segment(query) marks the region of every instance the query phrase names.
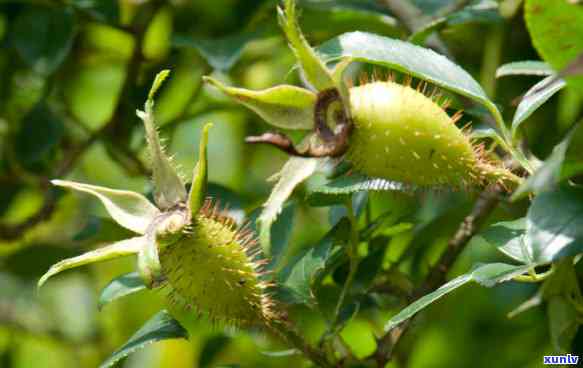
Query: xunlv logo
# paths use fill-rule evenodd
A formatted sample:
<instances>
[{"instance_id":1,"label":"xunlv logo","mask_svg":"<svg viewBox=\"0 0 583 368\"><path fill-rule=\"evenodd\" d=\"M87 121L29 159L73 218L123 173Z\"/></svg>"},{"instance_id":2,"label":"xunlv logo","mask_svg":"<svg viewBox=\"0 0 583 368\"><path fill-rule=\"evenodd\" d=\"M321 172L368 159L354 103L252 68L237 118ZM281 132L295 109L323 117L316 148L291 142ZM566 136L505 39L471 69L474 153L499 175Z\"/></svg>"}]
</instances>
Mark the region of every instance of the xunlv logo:
<instances>
[{"instance_id":1,"label":"xunlv logo","mask_svg":"<svg viewBox=\"0 0 583 368\"><path fill-rule=\"evenodd\" d=\"M579 360L579 356L568 354L566 355L548 356L544 356L543 358L543 362L545 365L564 364L571 365L575 365L577 364Z\"/></svg>"}]
</instances>

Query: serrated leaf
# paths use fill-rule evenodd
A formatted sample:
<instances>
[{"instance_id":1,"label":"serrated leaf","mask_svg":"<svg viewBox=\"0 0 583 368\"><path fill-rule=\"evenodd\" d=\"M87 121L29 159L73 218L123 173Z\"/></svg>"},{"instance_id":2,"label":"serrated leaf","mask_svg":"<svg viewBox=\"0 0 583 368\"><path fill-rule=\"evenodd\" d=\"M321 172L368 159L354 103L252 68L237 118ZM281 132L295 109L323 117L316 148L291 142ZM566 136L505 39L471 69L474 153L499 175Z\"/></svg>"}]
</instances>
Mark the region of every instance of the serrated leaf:
<instances>
[{"instance_id":1,"label":"serrated leaf","mask_svg":"<svg viewBox=\"0 0 583 368\"><path fill-rule=\"evenodd\" d=\"M555 70L562 70L573 61L583 52L583 8L568 1L526 0L524 8L526 24L534 45L544 61L548 62ZM572 76L566 78L568 84L577 89L583 88L583 76Z\"/></svg>"},{"instance_id":2,"label":"serrated leaf","mask_svg":"<svg viewBox=\"0 0 583 368\"><path fill-rule=\"evenodd\" d=\"M533 261L539 263L546 263L554 261L562 257L574 255L583 252L583 190L575 188L564 187L553 191L543 193L535 197L527 213L526 235L525 240L528 247L532 249Z\"/></svg>"},{"instance_id":3,"label":"serrated leaf","mask_svg":"<svg viewBox=\"0 0 583 368\"><path fill-rule=\"evenodd\" d=\"M496 71L496 78L507 76L516 75L524 75L545 76L549 76L555 74L555 71L546 63L542 61L519 61L505 64L499 67Z\"/></svg>"},{"instance_id":4,"label":"serrated leaf","mask_svg":"<svg viewBox=\"0 0 583 368\"><path fill-rule=\"evenodd\" d=\"M264 205L264 209L259 217L258 221L260 225L260 242L264 252L267 256L271 256L271 226L281 211L284 203L289 198L295 187L301 183L315 172L320 165L323 159L311 158L291 157L286 163L279 174L279 179L277 183L274 187L268 199Z\"/></svg>"},{"instance_id":5,"label":"serrated leaf","mask_svg":"<svg viewBox=\"0 0 583 368\"><path fill-rule=\"evenodd\" d=\"M144 237L135 237L111 244L83 254L79 256L63 260L53 265L39 280L37 284L39 288L51 277L63 271L92 263L99 262L116 258L136 254L143 245L145 241Z\"/></svg>"},{"instance_id":6,"label":"serrated leaf","mask_svg":"<svg viewBox=\"0 0 583 368\"><path fill-rule=\"evenodd\" d=\"M297 20L295 4L295 0L285 0L285 11L278 7L278 19L281 26L292 49L295 54L305 78L315 89L320 91L336 87L329 70L315 51L310 46L302 33Z\"/></svg>"},{"instance_id":7,"label":"serrated leaf","mask_svg":"<svg viewBox=\"0 0 583 368\"><path fill-rule=\"evenodd\" d=\"M501 282L507 281L520 274L526 271L531 266L519 265L519 266L500 263L493 263L479 266L469 273L459 276L443 285L438 289L420 298L402 310L390 319L385 326L385 331L388 331L411 317L434 302L456 289L472 281L476 282L484 286L490 287Z\"/></svg>"},{"instance_id":8,"label":"serrated leaf","mask_svg":"<svg viewBox=\"0 0 583 368\"><path fill-rule=\"evenodd\" d=\"M512 221L506 221L497 223L490 226L476 236L477 239L481 239L494 246L500 251L511 258L524 264L532 264L532 250L527 247L524 238L526 231L526 218L522 218Z\"/></svg>"},{"instance_id":9,"label":"serrated leaf","mask_svg":"<svg viewBox=\"0 0 583 368\"><path fill-rule=\"evenodd\" d=\"M14 37L14 46L24 60L37 72L46 75L53 73L64 61L72 46L76 30L75 17L73 11L68 7L59 7L39 6L37 7L27 7L15 20L13 33Z\"/></svg>"},{"instance_id":10,"label":"serrated leaf","mask_svg":"<svg viewBox=\"0 0 583 368\"><path fill-rule=\"evenodd\" d=\"M376 178L371 178L358 174L352 174L352 175L340 177L320 186L310 189L308 196L308 201L311 205L318 206L328 206L334 204L342 203L350 197L354 193L365 191L403 191L409 187L401 183L389 181L384 179Z\"/></svg>"},{"instance_id":11,"label":"serrated leaf","mask_svg":"<svg viewBox=\"0 0 583 368\"><path fill-rule=\"evenodd\" d=\"M100 365L100 368L109 368L115 366L120 360L152 343L163 340L184 338L182 339L188 339L188 333L166 310L162 310L148 321L127 341L125 345L111 355L105 362Z\"/></svg>"},{"instance_id":12,"label":"serrated leaf","mask_svg":"<svg viewBox=\"0 0 583 368\"><path fill-rule=\"evenodd\" d=\"M145 234L150 223L159 215L160 211L153 205L142 195L134 192L121 190L116 190L98 186L61 180L52 180L51 183L57 186L69 188L94 195L102 202L108 212L115 221L122 226L139 234Z\"/></svg>"},{"instance_id":13,"label":"serrated leaf","mask_svg":"<svg viewBox=\"0 0 583 368\"><path fill-rule=\"evenodd\" d=\"M107 304L113 301L123 297L147 289L137 271L119 276L111 281L102 289L98 302L98 308L100 309Z\"/></svg>"},{"instance_id":14,"label":"serrated leaf","mask_svg":"<svg viewBox=\"0 0 583 368\"><path fill-rule=\"evenodd\" d=\"M553 189L558 184L561 178L561 171L562 165L565 159L565 156L574 132L573 129L559 144L555 146L551 154L535 172L530 176L516 189L511 198L512 200L516 200L522 198L532 191L537 194Z\"/></svg>"},{"instance_id":15,"label":"serrated leaf","mask_svg":"<svg viewBox=\"0 0 583 368\"><path fill-rule=\"evenodd\" d=\"M136 112L138 117L143 121L146 132L146 137L150 154L154 187L154 199L159 208L164 209L170 208L181 202L185 202L187 198L185 186L162 147L155 124L154 115L154 95L168 75L169 70L163 70L156 76L150 91L148 99L145 104L145 110Z\"/></svg>"},{"instance_id":16,"label":"serrated leaf","mask_svg":"<svg viewBox=\"0 0 583 368\"><path fill-rule=\"evenodd\" d=\"M533 86L524 96L521 100L514 115L512 123L512 135L515 136L518 128L525 120L533 114L536 110L556 93L562 89L565 85L565 81L561 79L557 79L553 76L549 76ZM553 78L553 82L549 83Z\"/></svg>"},{"instance_id":17,"label":"serrated leaf","mask_svg":"<svg viewBox=\"0 0 583 368\"><path fill-rule=\"evenodd\" d=\"M325 235L316 245L305 250L297 256L278 274L278 284L291 294L290 302L305 304L311 304L314 300L314 296L311 289L313 283L318 273L324 269L326 262L330 255L335 238L335 234L338 226L336 226Z\"/></svg>"},{"instance_id":18,"label":"serrated leaf","mask_svg":"<svg viewBox=\"0 0 583 368\"><path fill-rule=\"evenodd\" d=\"M324 43L317 50L326 61L333 61L346 57L350 57L357 61L386 66L430 82L436 85L470 98L484 105L496 118L501 120L499 111L496 106L488 97L480 85L474 80L472 76L460 67L445 57L431 50L410 43L373 34L361 32L352 32L343 34Z\"/></svg>"},{"instance_id":19,"label":"serrated leaf","mask_svg":"<svg viewBox=\"0 0 583 368\"><path fill-rule=\"evenodd\" d=\"M208 179L208 169L207 154L208 136L209 130L212 126L212 124L206 124L203 128L200 140L199 153L199 159L193 171L193 178L192 178L188 201L188 207L191 217L195 217L202 206L207 195Z\"/></svg>"},{"instance_id":20,"label":"serrated leaf","mask_svg":"<svg viewBox=\"0 0 583 368\"><path fill-rule=\"evenodd\" d=\"M245 89L226 86L214 78L208 77L203 77L204 81L211 84L225 94L258 114L263 120L272 125L280 128L289 129L312 129L314 124L314 120L313 116L316 99L316 95L311 91L291 85L282 85L259 91L254 91Z\"/></svg>"}]
</instances>

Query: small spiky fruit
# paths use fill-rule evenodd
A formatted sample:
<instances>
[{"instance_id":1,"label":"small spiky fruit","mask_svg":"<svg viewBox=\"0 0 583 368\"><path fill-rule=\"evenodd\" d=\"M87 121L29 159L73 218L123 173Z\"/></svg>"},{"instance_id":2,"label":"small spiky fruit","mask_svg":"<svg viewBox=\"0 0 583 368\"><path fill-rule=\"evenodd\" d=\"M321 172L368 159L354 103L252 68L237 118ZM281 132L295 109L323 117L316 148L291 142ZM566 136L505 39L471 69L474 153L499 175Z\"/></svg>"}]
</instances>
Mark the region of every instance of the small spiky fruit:
<instances>
[{"instance_id":1,"label":"small spiky fruit","mask_svg":"<svg viewBox=\"0 0 583 368\"><path fill-rule=\"evenodd\" d=\"M207 147L209 123L203 128L199 151L199 160L194 170L189 194L185 188L185 184L161 146L154 122L154 94L169 72L164 70L156 78L145 105L145 109L136 113L144 122L152 166L154 190L154 205L140 193L112 189L86 184L54 179L53 184L91 194L99 198L115 222L139 235L57 263L39 280L39 286L43 285L50 277L65 270L91 263L126 256L137 255L138 272L146 288L166 287L172 312L185 317L183 312L195 312L206 315L213 321L238 326L258 325L267 326L276 318L267 292L268 284L262 280L261 261L257 261L259 249L254 255L254 237L249 230L240 229L233 220L219 211L219 206L206 199L207 177Z\"/></svg>"},{"instance_id":2,"label":"small spiky fruit","mask_svg":"<svg viewBox=\"0 0 583 368\"><path fill-rule=\"evenodd\" d=\"M346 157L360 171L367 175L422 187L446 186L451 187L465 187L499 181L502 185L518 179L506 169L488 163L480 147L474 147L465 133L454 124L460 115L450 117L440 105L419 90L390 81L377 81L350 88L350 103L354 126Z\"/></svg>"},{"instance_id":3,"label":"small spiky fruit","mask_svg":"<svg viewBox=\"0 0 583 368\"><path fill-rule=\"evenodd\" d=\"M160 254L162 269L172 290L169 295L171 302L183 307L207 312L211 319L218 319L232 325L250 325L259 322L267 322L272 318L271 303L265 291L267 284L260 280L260 263L252 261L255 242L250 232L238 230L230 218L219 215L208 201L196 217L192 221L190 235L168 247L163 248Z\"/></svg>"}]
</instances>

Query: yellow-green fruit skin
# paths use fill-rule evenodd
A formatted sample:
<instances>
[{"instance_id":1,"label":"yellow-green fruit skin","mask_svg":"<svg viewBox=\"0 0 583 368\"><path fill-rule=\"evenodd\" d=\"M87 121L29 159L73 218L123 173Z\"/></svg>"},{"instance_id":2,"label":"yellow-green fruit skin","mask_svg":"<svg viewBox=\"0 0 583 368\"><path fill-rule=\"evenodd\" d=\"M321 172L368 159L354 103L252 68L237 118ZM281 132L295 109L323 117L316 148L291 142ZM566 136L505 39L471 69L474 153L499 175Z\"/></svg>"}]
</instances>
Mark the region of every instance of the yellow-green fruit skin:
<instances>
[{"instance_id":1,"label":"yellow-green fruit skin","mask_svg":"<svg viewBox=\"0 0 583 368\"><path fill-rule=\"evenodd\" d=\"M369 176L425 187L439 186L464 187L491 176L490 166L482 163L466 135L455 125L452 119L441 106L422 93L410 87L389 81L385 82L375 82L351 88L350 99L354 127L347 154L348 160L352 162L356 169Z\"/></svg>"},{"instance_id":2,"label":"yellow-green fruit skin","mask_svg":"<svg viewBox=\"0 0 583 368\"><path fill-rule=\"evenodd\" d=\"M171 291L169 297L172 303L190 310L206 313L212 320L233 325L251 325L264 322L270 318L270 302L265 293L265 286L259 278L257 267L248 254L248 246L234 227L215 216L200 214L193 220L191 233L175 243L163 248L160 254L161 265Z\"/></svg>"}]
</instances>

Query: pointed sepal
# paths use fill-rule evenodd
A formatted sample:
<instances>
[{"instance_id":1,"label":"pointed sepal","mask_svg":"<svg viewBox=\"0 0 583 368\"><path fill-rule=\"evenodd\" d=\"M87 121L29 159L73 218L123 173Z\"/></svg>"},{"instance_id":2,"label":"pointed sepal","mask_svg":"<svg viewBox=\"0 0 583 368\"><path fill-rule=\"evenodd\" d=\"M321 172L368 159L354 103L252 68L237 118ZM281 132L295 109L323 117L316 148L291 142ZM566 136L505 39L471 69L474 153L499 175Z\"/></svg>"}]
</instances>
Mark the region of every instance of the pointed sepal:
<instances>
[{"instance_id":1,"label":"pointed sepal","mask_svg":"<svg viewBox=\"0 0 583 368\"><path fill-rule=\"evenodd\" d=\"M117 223L126 228L140 234L145 234L150 223L159 215L160 211L142 195L138 193L130 191L120 190L63 180L52 180L51 183L57 186L69 188L94 195L101 201L110 215Z\"/></svg>"},{"instance_id":2,"label":"pointed sepal","mask_svg":"<svg viewBox=\"0 0 583 368\"><path fill-rule=\"evenodd\" d=\"M245 89L226 86L216 79L209 77L203 77L204 81L211 84L225 94L234 100L250 109L256 113L268 123L276 127L286 129L313 129L313 113L316 101L316 95L309 90L289 85L282 85L258 91L249 90Z\"/></svg>"},{"instance_id":3,"label":"pointed sepal","mask_svg":"<svg viewBox=\"0 0 583 368\"><path fill-rule=\"evenodd\" d=\"M154 113L154 95L168 75L170 71L164 70L157 75L150 91L146 102L144 111L137 110L137 116L143 121L146 132L146 137L149 148L153 175L154 189L154 199L159 208L164 209L170 208L181 202L185 202L187 194L183 182L172 164L170 159L165 153L162 147L155 124Z\"/></svg>"},{"instance_id":4,"label":"pointed sepal","mask_svg":"<svg viewBox=\"0 0 583 368\"><path fill-rule=\"evenodd\" d=\"M51 277L63 271L92 263L99 262L116 258L136 254L140 250L145 242L145 237L141 236L120 241L112 244L83 254L79 256L63 260L53 265L39 280L37 284L39 288Z\"/></svg>"},{"instance_id":5,"label":"pointed sepal","mask_svg":"<svg viewBox=\"0 0 583 368\"><path fill-rule=\"evenodd\" d=\"M316 89L320 91L336 87L331 74L324 63L313 49L308 43L303 34L299 26L296 14L295 0L285 0L285 10L278 7L278 17L280 25L284 32L288 41L300 64L305 79Z\"/></svg>"},{"instance_id":6,"label":"pointed sepal","mask_svg":"<svg viewBox=\"0 0 583 368\"><path fill-rule=\"evenodd\" d=\"M199 159L194 169L188 201L188 210L191 217L189 218L194 218L204 203L207 193L208 172L207 151L209 129L212 127L212 123L208 123L203 127L199 149Z\"/></svg>"}]
</instances>

